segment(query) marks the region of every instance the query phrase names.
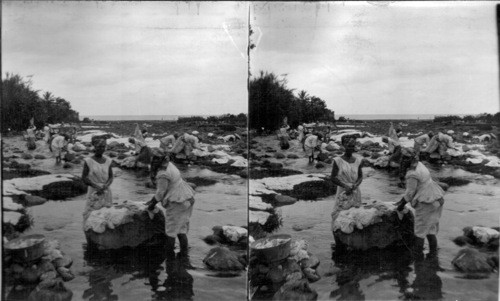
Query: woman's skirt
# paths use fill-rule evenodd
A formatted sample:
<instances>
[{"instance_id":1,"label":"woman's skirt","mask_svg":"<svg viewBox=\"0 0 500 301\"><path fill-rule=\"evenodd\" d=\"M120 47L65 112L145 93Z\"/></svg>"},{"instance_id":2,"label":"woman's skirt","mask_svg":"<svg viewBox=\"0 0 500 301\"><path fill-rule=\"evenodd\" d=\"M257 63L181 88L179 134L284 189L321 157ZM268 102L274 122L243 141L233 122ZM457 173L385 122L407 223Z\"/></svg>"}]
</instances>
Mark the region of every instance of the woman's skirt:
<instances>
[{"instance_id":1,"label":"woman's skirt","mask_svg":"<svg viewBox=\"0 0 500 301\"><path fill-rule=\"evenodd\" d=\"M420 238L424 238L428 235L436 235L439 230L439 220L442 214L443 207L443 203L442 199L441 199L432 203L428 203L418 202L415 207L415 223L414 225L415 235Z\"/></svg>"},{"instance_id":2,"label":"woman's skirt","mask_svg":"<svg viewBox=\"0 0 500 301\"><path fill-rule=\"evenodd\" d=\"M194 198L181 202L169 202L165 208L166 209L165 224L165 229L167 236L174 237L178 234L187 234L189 230L189 221L192 214L193 206L190 202L194 202Z\"/></svg>"}]
</instances>

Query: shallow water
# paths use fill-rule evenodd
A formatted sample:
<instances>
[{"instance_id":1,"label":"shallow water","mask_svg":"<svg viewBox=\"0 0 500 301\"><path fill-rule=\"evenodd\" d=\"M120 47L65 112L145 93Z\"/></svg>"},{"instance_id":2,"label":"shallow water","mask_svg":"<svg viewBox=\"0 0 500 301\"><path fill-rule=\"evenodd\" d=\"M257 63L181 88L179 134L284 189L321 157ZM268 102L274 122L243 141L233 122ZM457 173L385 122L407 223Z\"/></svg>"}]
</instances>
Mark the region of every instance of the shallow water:
<instances>
[{"instance_id":1,"label":"shallow water","mask_svg":"<svg viewBox=\"0 0 500 301\"><path fill-rule=\"evenodd\" d=\"M473 182L464 186L450 188L446 194L443 214L440 221L440 230L437 237L439 247L438 264L429 260L415 264L404 249L397 252L378 252L358 257L351 254L349 258L335 261L335 266L341 269L339 274L328 276L331 267L334 263L331 246L333 242L333 236L331 230L331 213L333 205L333 196L316 201L300 201L292 205L279 208L283 219L283 226L276 232L291 234L294 239L303 239L309 242L308 250L318 256L321 261L318 271L323 279L309 285L318 292L318 300L391 300L404 299L404 291L408 288L412 288L415 294L424 299L461 300L498 300L498 290L499 282L498 273L492 273L488 279L472 280L459 278L462 274L454 270L451 261L461 248L451 241L462 233L462 228L475 225L498 226L500 214L500 181L490 176L479 175L448 167L430 167L434 177L446 177L451 176L467 178ZM403 189L396 186L399 181L397 175L371 168L363 168L364 179L361 187L363 203L375 199L390 202L399 201L404 193ZM283 163L285 168L300 170L306 173L319 171L307 162L306 158L294 160L271 160ZM300 231L293 230L293 225L305 225L312 228ZM325 173L330 173L331 165L319 170Z\"/></svg>"},{"instance_id":2,"label":"shallow water","mask_svg":"<svg viewBox=\"0 0 500 301\"><path fill-rule=\"evenodd\" d=\"M240 177L216 173L193 166L178 166L185 177L201 176L217 180L217 184L210 186L197 188L196 201L190 223L189 239L191 262L197 269L187 271L193 278L192 285L190 281L173 284L182 290L161 293L152 290L156 282L162 283L166 280L165 265L161 254L152 253L142 254L132 253L92 256L85 252L85 239L82 227L83 220L82 215L86 200L84 195L63 201L49 201L43 205L29 208L34 220L34 227L23 234L42 234L49 238L54 238L60 241L62 251L73 259L72 271L77 278L64 284L73 292L73 300L164 300L192 298L194 300L246 300L246 271L232 277L218 277L216 273L207 270L201 261L211 248L200 239L210 233L213 226L226 224L245 225L247 220L247 210L246 181ZM119 203L125 200L150 200L155 190L146 188L145 184L149 179L147 174L114 168L115 179L111 187L114 202ZM68 170L54 164L54 159L38 160L29 160L15 159L22 163L30 163L32 168L46 170L53 173L70 173L80 176L82 167L78 165Z\"/></svg>"}]
</instances>

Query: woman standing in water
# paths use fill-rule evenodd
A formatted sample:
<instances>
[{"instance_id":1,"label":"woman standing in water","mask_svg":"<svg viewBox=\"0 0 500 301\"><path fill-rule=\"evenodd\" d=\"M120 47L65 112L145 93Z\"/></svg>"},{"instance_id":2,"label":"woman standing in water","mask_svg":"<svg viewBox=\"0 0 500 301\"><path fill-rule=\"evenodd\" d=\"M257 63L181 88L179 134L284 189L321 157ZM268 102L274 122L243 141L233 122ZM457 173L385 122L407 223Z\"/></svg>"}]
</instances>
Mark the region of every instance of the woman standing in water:
<instances>
[{"instance_id":1,"label":"woman standing in water","mask_svg":"<svg viewBox=\"0 0 500 301\"><path fill-rule=\"evenodd\" d=\"M353 156L355 148L356 140L356 136L352 135L345 135L341 137L341 142L346 152L340 157L334 157L333 166L331 176L332 181L337 187L334 206L332 214L332 232L334 223L338 215L341 210L346 210L352 207L356 207L361 205L361 193L359 187L362 181L363 176L362 171L362 158Z\"/></svg>"},{"instance_id":2,"label":"woman standing in water","mask_svg":"<svg viewBox=\"0 0 500 301\"><path fill-rule=\"evenodd\" d=\"M109 157L102 156L106 149L106 140L103 138L99 138L91 140L94 147L94 155L91 157L84 158L84 164L82 178L85 184L88 185L87 200L86 206L83 215L85 222L92 211L97 210L103 207L108 207L112 206L112 194L109 188L113 181L113 174L111 165L112 161Z\"/></svg>"},{"instance_id":3,"label":"woman standing in water","mask_svg":"<svg viewBox=\"0 0 500 301\"><path fill-rule=\"evenodd\" d=\"M411 163L408 171L406 175L406 191L398 206L398 211L402 211L406 203L410 203L415 210L415 221L414 228L416 239L414 252L417 258L422 258L425 238L427 238L429 245L429 252L428 257L435 257L437 254L437 240L436 235L439 229L439 220L442 213L444 201L444 192L437 182L432 180L430 172L418 159L417 153L413 150L409 150L407 155L411 157Z\"/></svg>"},{"instance_id":4,"label":"woman standing in water","mask_svg":"<svg viewBox=\"0 0 500 301\"><path fill-rule=\"evenodd\" d=\"M159 148L152 148L151 176L155 178L157 189L155 196L146 204L151 212L159 201L166 210L165 225L167 239L166 254L167 260L166 264L167 272L171 271L175 260L175 237L179 238L180 250L178 257L184 268L193 268L189 262L187 234L189 230L189 220L192 213L194 201L194 191L190 185L184 181L177 167L171 162L166 152Z\"/></svg>"}]
</instances>

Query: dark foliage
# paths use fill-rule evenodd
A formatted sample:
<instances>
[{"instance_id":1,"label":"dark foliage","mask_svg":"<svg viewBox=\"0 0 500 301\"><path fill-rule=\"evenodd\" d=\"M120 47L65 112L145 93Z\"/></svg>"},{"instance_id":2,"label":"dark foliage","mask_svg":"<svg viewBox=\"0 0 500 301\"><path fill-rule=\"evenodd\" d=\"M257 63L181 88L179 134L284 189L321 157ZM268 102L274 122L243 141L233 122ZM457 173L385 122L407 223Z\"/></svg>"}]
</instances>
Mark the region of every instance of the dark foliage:
<instances>
[{"instance_id":1,"label":"dark foliage","mask_svg":"<svg viewBox=\"0 0 500 301\"><path fill-rule=\"evenodd\" d=\"M63 98L59 97L55 97L49 92L45 92L41 98L38 94L40 92L33 89L31 80L25 80L19 75L7 73L5 78L2 81L2 101L1 106L2 132L8 129L20 131L24 130L29 126L31 118L34 118L34 123L37 128L41 128L48 123L50 124L64 122L79 122L79 114L75 111L71 109L70 103Z\"/></svg>"},{"instance_id":2,"label":"dark foliage","mask_svg":"<svg viewBox=\"0 0 500 301\"><path fill-rule=\"evenodd\" d=\"M289 126L295 127L300 123L306 122L327 121L333 121L334 117L333 112L326 108L325 101L315 96L309 96L306 91L300 91L296 97L293 89L287 88L286 78L278 78L275 74L261 71L259 77L251 79L249 86L249 126L253 129L257 129L276 130L282 123L284 118L287 117Z\"/></svg>"}]
</instances>

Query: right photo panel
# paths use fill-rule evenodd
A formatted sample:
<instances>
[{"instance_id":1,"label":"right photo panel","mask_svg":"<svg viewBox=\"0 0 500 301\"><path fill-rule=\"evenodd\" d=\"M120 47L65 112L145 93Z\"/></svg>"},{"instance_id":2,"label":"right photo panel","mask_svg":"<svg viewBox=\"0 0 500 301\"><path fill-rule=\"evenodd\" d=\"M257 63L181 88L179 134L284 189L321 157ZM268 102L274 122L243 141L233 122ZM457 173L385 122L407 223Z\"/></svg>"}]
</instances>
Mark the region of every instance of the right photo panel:
<instances>
[{"instance_id":1,"label":"right photo panel","mask_svg":"<svg viewBox=\"0 0 500 301\"><path fill-rule=\"evenodd\" d=\"M498 265L500 202L499 84L498 9L496 2L387 2L250 3L249 68L249 258L248 291L250 300L498 300Z\"/></svg>"}]
</instances>

